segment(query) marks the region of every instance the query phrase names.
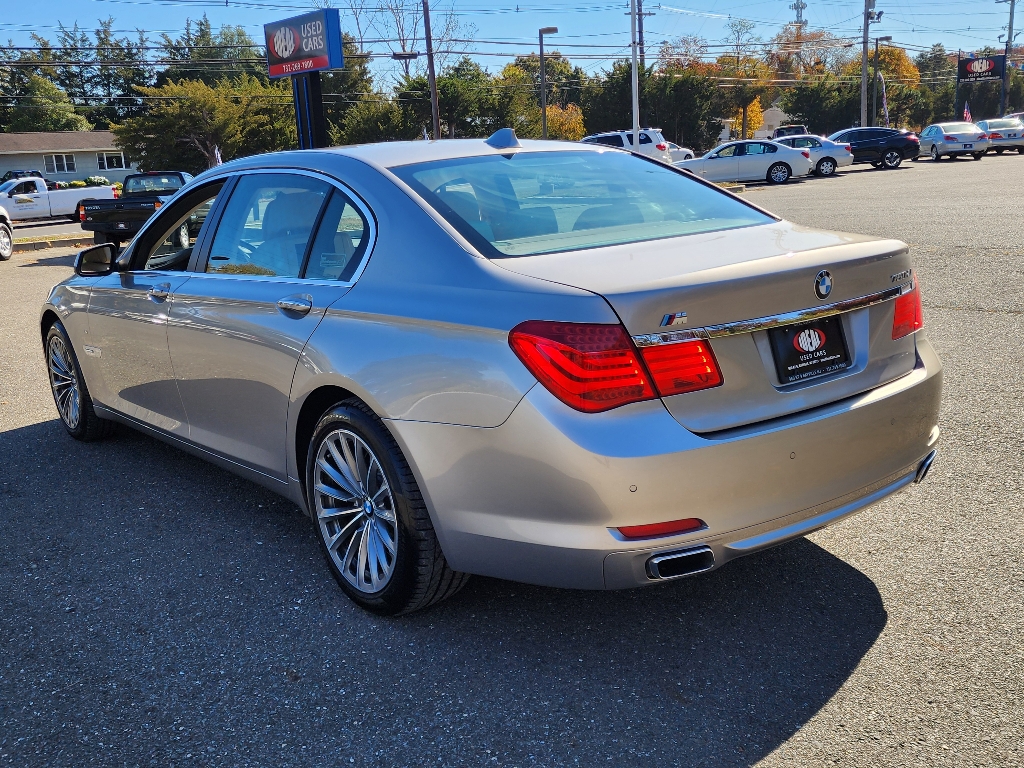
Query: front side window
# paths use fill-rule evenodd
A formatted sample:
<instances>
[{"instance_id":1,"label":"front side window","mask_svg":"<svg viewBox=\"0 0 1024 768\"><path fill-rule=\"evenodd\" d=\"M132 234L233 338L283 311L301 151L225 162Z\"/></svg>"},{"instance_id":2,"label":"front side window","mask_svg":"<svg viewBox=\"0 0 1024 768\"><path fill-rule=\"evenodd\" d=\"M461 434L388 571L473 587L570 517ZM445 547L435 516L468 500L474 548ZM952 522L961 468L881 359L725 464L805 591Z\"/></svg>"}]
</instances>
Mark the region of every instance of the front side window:
<instances>
[{"instance_id":1,"label":"front side window","mask_svg":"<svg viewBox=\"0 0 1024 768\"><path fill-rule=\"evenodd\" d=\"M537 152L522 151L514 154L451 159L401 166L392 169L484 254L492 258L526 256L638 242L767 223L775 219L741 202L710 188L685 173L641 157L615 152L571 151Z\"/></svg>"},{"instance_id":2,"label":"front side window","mask_svg":"<svg viewBox=\"0 0 1024 768\"><path fill-rule=\"evenodd\" d=\"M159 215L139 238L138 248L132 264L144 270L186 271L197 238L223 185L223 181L218 181L191 192L160 211Z\"/></svg>"},{"instance_id":3,"label":"front side window","mask_svg":"<svg viewBox=\"0 0 1024 768\"><path fill-rule=\"evenodd\" d=\"M729 145L718 151L715 156L724 158L736 156L738 149L740 145Z\"/></svg>"},{"instance_id":4,"label":"front side window","mask_svg":"<svg viewBox=\"0 0 1024 768\"><path fill-rule=\"evenodd\" d=\"M292 277L298 277L316 220L331 188L326 182L300 175L280 173L243 174L233 191L219 223L210 253L206 271L216 273Z\"/></svg>"},{"instance_id":5,"label":"front side window","mask_svg":"<svg viewBox=\"0 0 1024 768\"><path fill-rule=\"evenodd\" d=\"M35 182L29 181L18 184L10 194L14 195L36 194L37 190Z\"/></svg>"},{"instance_id":6,"label":"front side window","mask_svg":"<svg viewBox=\"0 0 1024 768\"><path fill-rule=\"evenodd\" d=\"M49 155L44 155L44 165L46 173L50 174L63 173L72 173L76 172L75 156L72 154L53 154Z\"/></svg>"}]
</instances>

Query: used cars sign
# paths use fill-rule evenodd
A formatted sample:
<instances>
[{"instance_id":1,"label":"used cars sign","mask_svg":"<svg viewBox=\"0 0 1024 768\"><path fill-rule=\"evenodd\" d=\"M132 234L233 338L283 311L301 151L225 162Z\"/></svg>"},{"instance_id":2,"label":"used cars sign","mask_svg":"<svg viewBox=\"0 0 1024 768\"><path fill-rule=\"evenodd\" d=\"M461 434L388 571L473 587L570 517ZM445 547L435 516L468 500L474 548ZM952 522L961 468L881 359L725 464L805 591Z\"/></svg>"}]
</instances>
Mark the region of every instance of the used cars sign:
<instances>
[{"instance_id":1,"label":"used cars sign","mask_svg":"<svg viewBox=\"0 0 1024 768\"><path fill-rule=\"evenodd\" d=\"M273 78L316 71L343 67L342 37L340 27L340 17L338 9L325 9L265 25L265 36L268 62L269 76Z\"/></svg>"},{"instance_id":2,"label":"used cars sign","mask_svg":"<svg viewBox=\"0 0 1024 768\"><path fill-rule=\"evenodd\" d=\"M966 59L961 59L959 63L958 77L961 82L969 82L999 81L1004 78L1005 55L995 55Z\"/></svg>"}]
</instances>

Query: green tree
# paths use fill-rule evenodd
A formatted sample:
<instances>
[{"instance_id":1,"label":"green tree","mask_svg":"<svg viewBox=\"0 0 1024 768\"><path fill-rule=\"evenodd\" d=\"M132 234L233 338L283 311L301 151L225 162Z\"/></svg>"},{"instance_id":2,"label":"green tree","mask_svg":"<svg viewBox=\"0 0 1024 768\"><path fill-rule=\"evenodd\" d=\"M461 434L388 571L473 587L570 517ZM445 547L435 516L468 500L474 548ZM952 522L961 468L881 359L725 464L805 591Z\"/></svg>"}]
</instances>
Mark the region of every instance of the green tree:
<instances>
[{"instance_id":1,"label":"green tree","mask_svg":"<svg viewBox=\"0 0 1024 768\"><path fill-rule=\"evenodd\" d=\"M588 80L584 87L581 105L587 132L592 133L613 130L624 130L632 125L631 77L630 62L626 60L620 60L613 63L612 69Z\"/></svg>"},{"instance_id":2,"label":"green tree","mask_svg":"<svg viewBox=\"0 0 1024 768\"><path fill-rule=\"evenodd\" d=\"M416 138L416 128L406 123L406 116L398 103L384 94L378 94L364 98L352 106L346 113L342 125L331 127L331 139L333 144L358 144L392 140Z\"/></svg>"},{"instance_id":3,"label":"green tree","mask_svg":"<svg viewBox=\"0 0 1024 768\"><path fill-rule=\"evenodd\" d=\"M184 33L175 39L163 33L161 47L165 58L173 62L157 76L156 86L161 86L173 81L196 80L212 85L225 78L249 75L266 79L265 62L265 53L241 26L224 25L217 33L213 32L211 24L205 14L198 22L187 18Z\"/></svg>"},{"instance_id":4,"label":"green tree","mask_svg":"<svg viewBox=\"0 0 1024 768\"><path fill-rule=\"evenodd\" d=\"M330 70L321 73L324 108L329 130L338 133L341 129L348 111L365 98L372 96L374 91L372 75L369 66L369 59L360 53L356 41L347 33L343 33L343 41L344 67L339 70Z\"/></svg>"},{"instance_id":5,"label":"green tree","mask_svg":"<svg viewBox=\"0 0 1024 768\"><path fill-rule=\"evenodd\" d=\"M78 131L91 130L93 126L83 116L76 113L74 106L67 94L51 81L38 75L30 75L24 97L20 99L8 128L9 131Z\"/></svg>"},{"instance_id":6,"label":"green tree","mask_svg":"<svg viewBox=\"0 0 1024 768\"><path fill-rule=\"evenodd\" d=\"M285 149L296 146L291 94L283 83L266 83L256 78L242 75L234 81L223 80L211 86L200 80L184 80L159 86L138 88L139 93L152 101L147 112L112 126L118 145L143 169L172 168L197 173L215 165L218 152L224 161L256 153Z\"/></svg>"},{"instance_id":7,"label":"green tree","mask_svg":"<svg viewBox=\"0 0 1024 768\"><path fill-rule=\"evenodd\" d=\"M449 138L478 136L485 133L490 124L486 117L490 110L490 79L487 73L477 64L467 57L464 57L453 66L447 69L437 80L439 118L442 123L442 130Z\"/></svg>"},{"instance_id":8,"label":"green tree","mask_svg":"<svg viewBox=\"0 0 1024 768\"><path fill-rule=\"evenodd\" d=\"M780 107L793 121L806 125L811 132L827 135L835 131L852 125L859 119L860 97L859 84L840 79L831 73L803 80L798 86L782 91Z\"/></svg>"},{"instance_id":9,"label":"green tree","mask_svg":"<svg viewBox=\"0 0 1024 768\"><path fill-rule=\"evenodd\" d=\"M652 125L660 126L667 139L701 152L714 147L722 128L721 118L729 107L728 98L719 86L714 67L694 61L684 65L682 59L673 57L668 59L668 64L647 81L646 98Z\"/></svg>"}]
</instances>

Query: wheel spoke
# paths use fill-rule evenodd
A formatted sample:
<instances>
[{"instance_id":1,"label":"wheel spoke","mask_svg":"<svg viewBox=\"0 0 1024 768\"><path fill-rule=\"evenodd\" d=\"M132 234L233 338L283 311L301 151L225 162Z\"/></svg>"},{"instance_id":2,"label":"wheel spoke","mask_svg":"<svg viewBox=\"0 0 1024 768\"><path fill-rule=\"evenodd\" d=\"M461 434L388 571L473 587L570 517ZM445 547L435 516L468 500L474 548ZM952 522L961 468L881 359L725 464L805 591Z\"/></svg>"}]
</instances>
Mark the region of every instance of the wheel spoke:
<instances>
[{"instance_id":1,"label":"wheel spoke","mask_svg":"<svg viewBox=\"0 0 1024 768\"><path fill-rule=\"evenodd\" d=\"M317 460L317 466L338 486L339 490L343 491L349 494L348 498L343 500L350 500L360 498L362 494L354 487L349 479L333 467L324 459Z\"/></svg>"},{"instance_id":2,"label":"wheel spoke","mask_svg":"<svg viewBox=\"0 0 1024 768\"><path fill-rule=\"evenodd\" d=\"M368 554L369 520L357 535L359 538L359 543L357 559L357 567L356 576L358 585L365 585L366 581L365 574L367 567Z\"/></svg>"},{"instance_id":3,"label":"wheel spoke","mask_svg":"<svg viewBox=\"0 0 1024 768\"><path fill-rule=\"evenodd\" d=\"M358 479L358 475L353 475L346 457L342 452L347 452L346 440L342 436L339 440L342 450L340 453L334 439L329 439L326 443L328 449L338 468L337 471L344 481L341 485L352 492L354 498L362 496L363 490L360 486Z\"/></svg>"},{"instance_id":4,"label":"wheel spoke","mask_svg":"<svg viewBox=\"0 0 1024 768\"><path fill-rule=\"evenodd\" d=\"M342 468L361 491L365 492L365 488L363 488L359 480L362 475L359 470L356 458L349 444L348 440L343 437L340 442L344 458L344 462L338 465ZM343 469L347 466L347 470Z\"/></svg>"},{"instance_id":5,"label":"wheel spoke","mask_svg":"<svg viewBox=\"0 0 1024 768\"><path fill-rule=\"evenodd\" d=\"M342 507L335 507L318 510L318 519L322 522L332 521L345 516L356 514L362 514L363 510L360 506L346 508ZM336 499L339 498L327 488L321 485L317 485L315 490ZM349 501L346 499L339 499L342 501Z\"/></svg>"},{"instance_id":6,"label":"wheel spoke","mask_svg":"<svg viewBox=\"0 0 1024 768\"><path fill-rule=\"evenodd\" d=\"M346 540L346 536L354 526L361 520L361 516L356 516L339 530L337 534L330 538L327 543L328 548L332 553L337 551L341 544ZM351 540L348 545L351 546Z\"/></svg>"},{"instance_id":7,"label":"wheel spoke","mask_svg":"<svg viewBox=\"0 0 1024 768\"><path fill-rule=\"evenodd\" d=\"M377 527L377 531L378 537L383 545L392 556L396 556L396 547L394 542L391 537L391 532L387 530L387 526L380 524Z\"/></svg>"}]
</instances>

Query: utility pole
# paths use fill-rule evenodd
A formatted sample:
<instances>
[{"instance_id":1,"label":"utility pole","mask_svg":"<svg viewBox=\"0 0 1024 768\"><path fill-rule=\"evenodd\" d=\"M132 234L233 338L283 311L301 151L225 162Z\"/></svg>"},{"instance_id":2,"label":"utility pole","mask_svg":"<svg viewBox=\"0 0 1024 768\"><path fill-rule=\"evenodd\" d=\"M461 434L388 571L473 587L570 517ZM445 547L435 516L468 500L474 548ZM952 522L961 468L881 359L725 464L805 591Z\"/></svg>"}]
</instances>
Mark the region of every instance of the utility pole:
<instances>
[{"instance_id":1,"label":"utility pole","mask_svg":"<svg viewBox=\"0 0 1024 768\"><path fill-rule=\"evenodd\" d=\"M547 101L546 71L545 67L544 46L544 34L554 34L558 32L558 27L546 27L539 30L539 52L541 95L542 121L542 139L547 139L547 117L546 113Z\"/></svg>"},{"instance_id":2,"label":"utility pole","mask_svg":"<svg viewBox=\"0 0 1024 768\"><path fill-rule=\"evenodd\" d=\"M440 136L438 98L435 73L434 56L432 42L428 0L422 0L424 20L424 26L428 71L428 81L430 92L432 116L432 123L433 139L438 140Z\"/></svg>"},{"instance_id":3,"label":"utility pole","mask_svg":"<svg viewBox=\"0 0 1024 768\"><path fill-rule=\"evenodd\" d=\"M632 109L632 151L639 152L639 97L638 64L637 17L637 0L630 0L631 32L631 65Z\"/></svg>"},{"instance_id":4,"label":"utility pole","mask_svg":"<svg viewBox=\"0 0 1024 768\"><path fill-rule=\"evenodd\" d=\"M1014 33L1013 29L1014 25L1014 11L1017 0L996 0L997 4L1005 2L1009 4L1010 9L1007 38L1005 52L1004 73L1001 92L1000 109L1000 117L1004 116L1006 111L1009 92L1011 74L1010 61L1013 45Z\"/></svg>"},{"instance_id":5,"label":"utility pole","mask_svg":"<svg viewBox=\"0 0 1024 768\"><path fill-rule=\"evenodd\" d=\"M874 70L872 106L869 125L874 126L876 122L877 118L878 83L879 75L879 42L887 42L892 40L892 36L883 36L875 38Z\"/></svg>"},{"instance_id":6,"label":"utility pole","mask_svg":"<svg viewBox=\"0 0 1024 768\"><path fill-rule=\"evenodd\" d=\"M865 128L868 124L868 101L867 97L868 75L869 41L869 25L880 21L884 12L874 12L875 0L865 0L863 23L862 52L861 95L861 116L860 125Z\"/></svg>"}]
</instances>

